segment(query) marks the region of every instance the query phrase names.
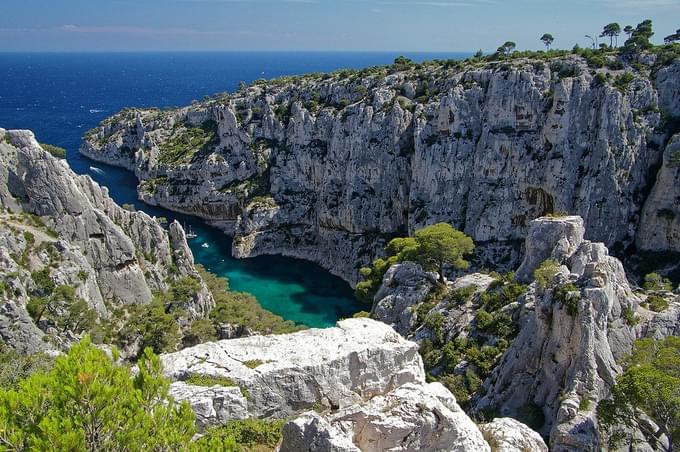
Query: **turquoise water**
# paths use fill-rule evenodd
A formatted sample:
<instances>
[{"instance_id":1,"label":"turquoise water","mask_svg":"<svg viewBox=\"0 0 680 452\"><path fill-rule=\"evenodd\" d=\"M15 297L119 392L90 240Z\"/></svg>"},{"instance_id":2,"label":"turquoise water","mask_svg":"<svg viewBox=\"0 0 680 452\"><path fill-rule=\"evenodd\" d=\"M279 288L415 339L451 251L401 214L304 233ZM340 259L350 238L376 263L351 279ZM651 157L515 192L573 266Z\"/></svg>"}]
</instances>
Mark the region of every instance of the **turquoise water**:
<instances>
[{"instance_id":1,"label":"turquoise water","mask_svg":"<svg viewBox=\"0 0 680 452\"><path fill-rule=\"evenodd\" d=\"M223 53L0 54L0 127L8 129L32 129L39 141L67 148L68 162L77 173L88 174L101 184L108 187L113 198L120 204L129 203L153 215L176 218L192 227L199 237L190 242L196 261L215 273L228 278L232 289L252 293L263 307L292 321L314 327L331 326L338 319L369 308L355 300L350 286L316 265L296 259L271 256L240 260L231 259L231 242L228 237L198 220L142 204L136 198L136 180L130 172L92 162L77 153L84 132L124 107L172 106L185 105L196 99L219 92L236 90L240 81L249 82L259 78L347 68L361 68L374 65L391 63L400 52L361 53L357 52L258 52L246 53ZM416 61L435 58L462 58L467 54L425 53L405 53ZM103 173L93 172L91 167L101 168Z\"/></svg>"}]
</instances>

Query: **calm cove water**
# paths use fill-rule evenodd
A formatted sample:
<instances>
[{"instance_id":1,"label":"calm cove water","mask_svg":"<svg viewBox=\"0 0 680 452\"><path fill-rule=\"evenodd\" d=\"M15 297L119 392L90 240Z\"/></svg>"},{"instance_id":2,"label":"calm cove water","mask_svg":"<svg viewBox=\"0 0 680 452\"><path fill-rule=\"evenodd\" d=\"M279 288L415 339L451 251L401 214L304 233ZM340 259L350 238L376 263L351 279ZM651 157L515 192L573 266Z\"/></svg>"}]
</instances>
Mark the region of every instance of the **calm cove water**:
<instances>
[{"instance_id":1,"label":"calm cove water","mask_svg":"<svg viewBox=\"0 0 680 452\"><path fill-rule=\"evenodd\" d=\"M236 90L240 81L250 82L256 79L346 68L358 68L391 63L399 53L324 53L320 52L276 53L265 52L245 53L224 53L4 54L0 54L0 127L7 129L32 129L39 141L65 147L68 152L68 162L77 173L90 175L99 183L108 187L111 195L119 204L130 203L150 214L179 220L192 228L199 235L190 244L196 260L211 271L228 279L233 290L248 292L256 296L263 307L292 321L314 327L332 326L336 320L368 307L356 301L350 287L315 264L295 259L271 256L240 260L230 258L231 240L219 231L205 225L201 221L143 204L136 199L136 178L129 172L90 161L77 153L84 132L97 125L101 120L125 107L179 106L218 92ZM448 54L406 53L408 57L418 61L435 58L462 58L465 54Z\"/></svg>"}]
</instances>

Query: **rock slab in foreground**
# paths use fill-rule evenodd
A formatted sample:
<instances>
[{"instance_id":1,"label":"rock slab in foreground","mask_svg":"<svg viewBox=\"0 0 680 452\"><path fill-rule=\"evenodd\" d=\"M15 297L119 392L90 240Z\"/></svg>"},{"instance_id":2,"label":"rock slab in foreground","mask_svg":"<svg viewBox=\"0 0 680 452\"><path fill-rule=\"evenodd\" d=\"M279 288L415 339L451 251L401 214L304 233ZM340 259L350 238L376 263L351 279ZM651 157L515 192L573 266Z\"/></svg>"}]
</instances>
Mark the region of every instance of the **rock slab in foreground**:
<instances>
[{"instance_id":1,"label":"rock slab in foreground","mask_svg":"<svg viewBox=\"0 0 680 452\"><path fill-rule=\"evenodd\" d=\"M475 423L462 411L449 391L439 383L424 384L407 384L383 396L376 397L366 403L349 407L325 418L313 413L308 413L284 426L284 438L279 452L323 452L358 451L368 452L391 451L477 451L482 452L491 450Z\"/></svg>"},{"instance_id":2,"label":"rock slab in foreground","mask_svg":"<svg viewBox=\"0 0 680 452\"><path fill-rule=\"evenodd\" d=\"M242 389L242 394L231 392L235 403L246 404L248 416L255 417L287 418L314 407L341 409L363 400L384 394L407 383L424 383L424 373L417 345L404 339L385 324L367 319L350 319L338 322L337 328L313 329L286 335L258 336L203 344L161 357L166 375L176 381L186 380L192 374L227 378ZM206 388L174 383L171 389L176 397L188 400L194 405ZM207 424L213 423L210 419L205 419Z\"/></svg>"}]
</instances>

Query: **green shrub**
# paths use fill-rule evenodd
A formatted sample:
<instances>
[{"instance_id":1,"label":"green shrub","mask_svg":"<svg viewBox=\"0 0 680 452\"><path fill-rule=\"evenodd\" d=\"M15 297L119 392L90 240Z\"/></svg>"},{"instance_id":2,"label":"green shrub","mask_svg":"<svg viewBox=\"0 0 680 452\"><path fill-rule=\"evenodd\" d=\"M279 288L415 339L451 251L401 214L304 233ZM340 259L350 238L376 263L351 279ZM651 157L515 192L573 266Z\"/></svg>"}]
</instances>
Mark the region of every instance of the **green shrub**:
<instances>
[{"instance_id":1,"label":"green shrub","mask_svg":"<svg viewBox=\"0 0 680 452\"><path fill-rule=\"evenodd\" d=\"M37 271L32 272L31 275L32 279L36 286L38 293L42 296L46 296L51 295L55 288L55 284L50 276L50 272L49 268L44 268L44 269Z\"/></svg>"},{"instance_id":2,"label":"green shrub","mask_svg":"<svg viewBox=\"0 0 680 452\"><path fill-rule=\"evenodd\" d=\"M617 76L614 81L614 86L622 92L625 92L630 84L635 78L633 74L629 72L625 72Z\"/></svg>"},{"instance_id":3,"label":"green shrub","mask_svg":"<svg viewBox=\"0 0 680 452\"><path fill-rule=\"evenodd\" d=\"M66 150L63 148L47 144L40 144L40 145L43 149L44 150L48 152L53 156L62 159L66 158Z\"/></svg>"},{"instance_id":4,"label":"green shrub","mask_svg":"<svg viewBox=\"0 0 680 452\"><path fill-rule=\"evenodd\" d=\"M285 420L272 420L246 419L229 421L223 426L217 427L209 430L192 445L192 451L204 451L253 452L273 451L282 438L282 430Z\"/></svg>"},{"instance_id":5,"label":"green shrub","mask_svg":"<svg viewBox=\"0 0 680 452\"><path fill-rule=\"evenodd\" d=\"M168 396L169 381L162 377L160 359L147 350L138 363L138 373L134 377L129 368L115 363L116 352L112 360L104 351L94 348L87 339L69 349L68 355L57 357L50 371L34 373L20 383L16 389L0 390L0 434L4 448L15 450L183 450L195 434L193 412L187 403L177 404Z\"/></svg>"},{"instance_id":6,"label":"green shrub","mask_svg":"<svg viewBox=\"0 0 680 452\"><path fill-rule=\"evenodd\" d=\"M558 273L560 268L560 264L556 261L551 259L548 259L541 264L534 272L534 278L537 284L540 289L545 289L551 286L554 278Z\"/></svg>"},{"instance_id":7,"label":"green shrub","mask_svg":"<svg viewBox=\"0 0 680 452\"><path fill-rule=\"evenodd\" d=\"M669 302L663 297L656 295L650 295L646 300L648 304L649 309L656 312L660 312L666 310L669 306Z\"/></svg>"},{"instance_id":8,"label":"green shrub","mask_svg":"<svg viewBox=\"0 0 680 452\"><path fill-rule=\"evenodd\" d=\"M159 144L159 151L158 162L171 165L181 163L188 163L194 154L201 152L211 152L219 142L219 138L217 132L217 124L213 119L205 122L198 127L193 127L189 126L182 129L169 138Z\"/></svg>"},{"instance_id":9,"label":"green shrub","mask_svg":"<svg viewBox=\"0 0 680 452\"><path fill-rule=\"evenodd\" d=\"M639 317L637 317L635 313L631 308L625 307L622 311L622 317L625 321L627 325L632 326L634 326L638 324L640 320Z\"/></svg>"},{"instance_id":10,"label":"green shrub","mask_svg":"<svg viewBox=\"0 0 680 452\"><path fill-rule=\"evenodd\" d=\"M353 313L353 318L368 318L370 317L370 313L366 311L360 311L354 314Z\"/></svg>"},{"instance_id":11,"label":"green shrub","mask_svg":"<svg viewBox=\"0 0 680 452\"><path fill-rule=\"evenodd\" d=\"M572 283L568 283L555 288L553 294L554 298L560 302L566 309L568 314L572 316L577 316L579 311L578 308L580 296L580 289Z\"/></svg>"},{"instance_id":12,"label":"green shrub","mask_svg":"<svg viewBox=\"0 0 680 452\"><path fill-rule=\"evenodd\" d=\"M648 273L644 278L643 288L646 290L663 291L672 291L672 284L670 280L661 276L657 273Z\"/></svg>"},{"instance_id":13,"label":"green shrub","mask_svg":"<svg viewBox=\"0 0 680 452\"><path fill-rule=\"evenodd\" d=\"M221 386L228 387L239 386L231 378L220 376L216 376L201 374L191 373L184 381L188 384L198 386L212 387L213 386Z\"/></svg>"}]
</instances>

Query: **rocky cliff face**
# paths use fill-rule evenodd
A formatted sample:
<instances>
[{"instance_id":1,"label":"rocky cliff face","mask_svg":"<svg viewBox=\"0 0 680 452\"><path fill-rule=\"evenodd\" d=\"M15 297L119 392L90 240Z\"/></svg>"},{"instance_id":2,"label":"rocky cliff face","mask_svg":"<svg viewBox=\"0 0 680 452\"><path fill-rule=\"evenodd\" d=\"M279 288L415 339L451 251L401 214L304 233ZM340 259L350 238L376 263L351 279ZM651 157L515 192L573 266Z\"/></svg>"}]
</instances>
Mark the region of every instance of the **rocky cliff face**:
<instances>
[{"instance_id":1,"label":"rocky cliff face","mask_svg":"<svg viewBox=\"0 0 680 452\"><path fill-rule=\"evenodd\" d=\"M497 305L497 313L509 315L518 329L516 337L504 336L510 343L508 350L486 348L499 354L481 389L471 399L470 408L480 414L488 413L532 420L533 426L550 439L550 449L560 451L602 450L606 443L599 432L595 411L598 402L607 397L621 369L622 358L631 352L633 340L642 337L662 338L677 334L678 307L677 297L666 294L672 301L662 312L656 313L641 306L644 296L632 292L620 261L610 256L605 245L584 240L583 220L579 217L545 217L530 222L526 245L526 254L515 278L530 283L522 295L507 299ZM480 310L489 308L482 295L497 283L495 277L479 274L466 275L451 282L444 295L436 295L436 279L411 262L392 266L386 274L373 306L371 317L392 325L401 334L423 344L437 335L443 343L455 343L464 338L468 340L489 333L481 325ZM548 258L555 262L554 275L541 283L533 281L534 271ZM471 364L469 352L465 360L455 363L454 375L464 375ZM435 365L433 373L442 377L442 365ZM466 287L473 288L459 296ZM441 321L431 322L436 315Z\"/></svg>"},{"instance_id":2,"label":"rocky cliff face","mask_svg":"<svg viewBox=\"0 0 680 452\"><path fill-rule=\"evenodd\" d=\"M43 150L30 131L7 131L0 128L0 290L0 337L9 346L26 353L65 345L76 339L81 321L109 318L111 309L124 304L146 304L152 301L152 292L167 290L170 281L190 275L200 281L200 288L192 299L187 300L184 306L190 318L201 318L212 308L213 300L193 265L193 259L180 224L172 223L168 232L154 219L141 212L130 212L115 204L106 190L86 176L78 176L71 171L65 161L53 157ZM42 297L52 302L45 311L35 300ZM36 322L28 315L27 308L31 303L39 308L33 312ZM59 321L48 320L44 312L52 312ZM86 303L75 310L74 305L80 302ZM56 295L49 295L55 288L59 289Z\"/></svg>"},{"instance_id":3,"label":"rocky cliff face","mask_svg":"<svg viewBox=\"0 0 680 452\"><path fill-rule=\"evenodd\" d=\"M313 260L353 283L358 279L357 269L379 253L386 239L436 221L447 221L479 242L479 259L509 269L519 264L522 243L531 219L552 212L579 214L584 220L586 236L621 254L625 249L678 250L674 174L676 145L668 144L671 130L660 114L677 115L680 85L678 61L652 74L625 66L635 76L631 82L616 81L625 71L591 70L580 57L572 56L547 62L524 60L449 68L435 64L418 67L391 67L257 83L246 89L176 110L124 110L87 135L82 154L134 170L140 180L139 196L148 202L207 218L234 236L233 255L243 257L274 252Z\"/></svg>"},{"instance_id":4,"label":"rocky cliff face","mask_svg":"<svg viewBox=\"0 0 680 452\"><path fill-rule=\"evenodd\" d=\"M250 417L269 418L296 418L285 425L281 451L409 451L417 449L439 451L490 451L489 442L515 445L504 450L522 450L520 445L526 445L531 450L547 450L542 439L522 424L510 421L485 430L485 435L459 407L454 397L439 383L426 384L417 344L404 339L385 324L368 319L352 319L339 322L335 328L305 331L288 335L251 337L203 344L161 357L166 375L175 381L171 386L171 392L177 399L189 401L202 426L216 425L230 419ZM200 376L204 387L185 383L193 376Z\"/></svg>"}]
</instances>

